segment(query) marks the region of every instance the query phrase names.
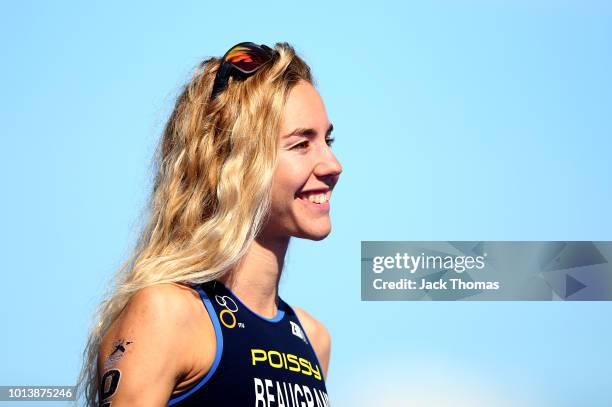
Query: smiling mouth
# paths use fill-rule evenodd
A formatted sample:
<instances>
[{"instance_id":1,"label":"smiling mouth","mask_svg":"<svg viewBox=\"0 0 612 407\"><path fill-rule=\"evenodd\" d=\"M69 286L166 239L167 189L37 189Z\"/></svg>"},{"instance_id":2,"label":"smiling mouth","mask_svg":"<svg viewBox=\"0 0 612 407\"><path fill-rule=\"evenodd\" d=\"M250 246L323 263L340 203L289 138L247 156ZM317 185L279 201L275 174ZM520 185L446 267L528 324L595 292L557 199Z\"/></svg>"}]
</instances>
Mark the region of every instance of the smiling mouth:
<instances>
[{"instance_id":1,"label":"smiling mouth","mask_svg":"<svg viewBox=\"0 0 612 407\"><path fill-rule=\"evenodd\" d=\"M300 193L296 197L300 199L316 205L324 205L328 204L331 196L331 190L324 191L311 191Z\"/></svg>"},{"instance_id":2,"label":"smiling mouth","mask_svg":"<svg viewBox=\"0 0 612 407\"><path fill-rule=\"evenodd\" d=\"M330 208L329 200L331 195L331 190L327 190L309 191L301 193L297 195L298 200L310 211L317 214L322 215L328 215Z\"/></svg>"}]
</instances>

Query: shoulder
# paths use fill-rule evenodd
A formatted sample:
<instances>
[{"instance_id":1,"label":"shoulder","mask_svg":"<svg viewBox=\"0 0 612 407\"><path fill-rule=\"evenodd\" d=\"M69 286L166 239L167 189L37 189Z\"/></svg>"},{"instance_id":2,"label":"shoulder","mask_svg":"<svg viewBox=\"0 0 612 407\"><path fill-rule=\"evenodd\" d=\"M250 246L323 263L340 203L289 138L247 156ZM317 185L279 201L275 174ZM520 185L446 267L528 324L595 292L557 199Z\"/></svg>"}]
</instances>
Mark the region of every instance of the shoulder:
<instances>
[{"instance_id":1,"label":"shoulder","mask_svg":"<svg viewBox=\"0 0 612 407\"><path fill-rule=\"evenodd\" d=\"M296 306L292 306L300 322L305 330L307 335L310 340L324 371L324 376L326 376L330 357L331 347L331 337L329 332L325 325L303 309Z\"/></svg>"},{"instance_id":2,"label":"shoulder","mask_svg":"<svg viewBox=\"0 0 612 407\"><path fill-rule=\"evenodd\" d=\"M120 314L110 327L109 332L116 330L136 332L141 331L155 330L159 332L172 331L183 328L188 328L193 323L195 314L199 309L198 305L199 301L197 292L189 287L183 285L171 283L166 283L145 287L133 294ZM168 335L166 339L180 340L183 335Z\"/></svg>"},{"instance_id":3,"label":"shoulder","mask_svg":"<svg viewBox=\"0 0 612 407\"><path fill-rule=\"evenodd\" d=\"M199 295L194 289L185 285L176 283L166 283L162 284L157 284L143 288L134 294L130 299L126 307L140 312L145 315L152 314L152 311L161 318L171 316L173 320L179 323L188 323L192 316L197 304L200 304Z\"/></svg>"},{"instance_id":4,"label":"shoulder","mask_svg":"<svg viewBox=\"0 0 612 407\"><path fill-rule=\"evenodd\" d=\"M99 348L98 371L101 377L110 370L118 370L121 376L120 387L112 398L113 402L156 405L167 400L178 384L195 375L199 376L208 359L214 359L214 329L197 291L184 285L171 283L165 283L146 287L134 293L120 314L105 333ZM151 383L157 384L152 391L141 392L143 386L150 388ZM205 349L196 349L198 342L206 344ZM193 358L198 354L203 356Z\"/></svg>"}]
</instances>

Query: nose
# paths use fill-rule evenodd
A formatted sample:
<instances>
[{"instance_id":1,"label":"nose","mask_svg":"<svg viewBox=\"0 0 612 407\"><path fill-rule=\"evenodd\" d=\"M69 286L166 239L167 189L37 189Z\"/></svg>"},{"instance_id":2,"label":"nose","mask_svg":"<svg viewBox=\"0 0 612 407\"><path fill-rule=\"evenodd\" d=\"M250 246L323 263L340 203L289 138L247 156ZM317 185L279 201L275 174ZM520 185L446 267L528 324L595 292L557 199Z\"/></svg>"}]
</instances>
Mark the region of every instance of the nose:
<instances>
[{"instance_id":1,"label":"nose","mask_svg":"<svg viewBox=\"0 0 612 407\"><path fill-rule=\"evenodd\" d=\"M325 145L322 149L320 149L319 159L316 166L315 165L314 173L317 177L322 178L327 178L331 179L331 187L338 181L339 176L343 170L342 166L329 146Z\"/></svg>"}]
</instances>

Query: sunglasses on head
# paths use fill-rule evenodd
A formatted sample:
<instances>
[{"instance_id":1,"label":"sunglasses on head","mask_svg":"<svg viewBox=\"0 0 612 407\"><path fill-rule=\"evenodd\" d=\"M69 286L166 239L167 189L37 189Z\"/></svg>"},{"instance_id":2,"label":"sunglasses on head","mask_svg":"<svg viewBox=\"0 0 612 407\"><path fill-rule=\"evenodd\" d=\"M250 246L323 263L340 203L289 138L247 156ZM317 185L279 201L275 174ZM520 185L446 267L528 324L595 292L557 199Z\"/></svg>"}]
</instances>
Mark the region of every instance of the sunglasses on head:
<instances>
[{"instance_id":1,"label":"sunglasses on head","mask_svg":"<svg viewBox=\"0 0 612 407\"><path fill-rule=\"evenodd\" d=\"M252 42L242 42L229 49L222 58L222 63L216 74L211 95L211 100L213 99L226 88L230 77L232 77L243 80L254 74L257 70L272 58L274 54L272 49L265 45L258 45Z\"/></svg>"}]
</instances>

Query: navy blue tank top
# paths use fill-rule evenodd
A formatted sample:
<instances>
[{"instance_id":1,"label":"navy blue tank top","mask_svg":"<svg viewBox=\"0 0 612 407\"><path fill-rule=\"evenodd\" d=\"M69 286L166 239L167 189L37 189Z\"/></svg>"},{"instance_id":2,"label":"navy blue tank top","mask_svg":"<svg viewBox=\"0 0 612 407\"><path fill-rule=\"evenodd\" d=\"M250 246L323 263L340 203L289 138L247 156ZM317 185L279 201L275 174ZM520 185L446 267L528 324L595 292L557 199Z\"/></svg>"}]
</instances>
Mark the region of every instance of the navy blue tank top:
<instances>
[{"instance_id":1,"label":"navy blue tank top","mask_svg":"<svg viewBox=\"0 0 612 407\"><path fill-rule=\"evenodd\" d=\"M293 309L278 296L278 312L274 318L266 318L255 313L247 307L220 281L213 281L193 287L198 291L212 321L216 337L216 354L211 368L203 378L190 389L169 399L168 406L231 407L319 407L330 406L321 366L306 334Z\"/></svg>"}]
</instances>

